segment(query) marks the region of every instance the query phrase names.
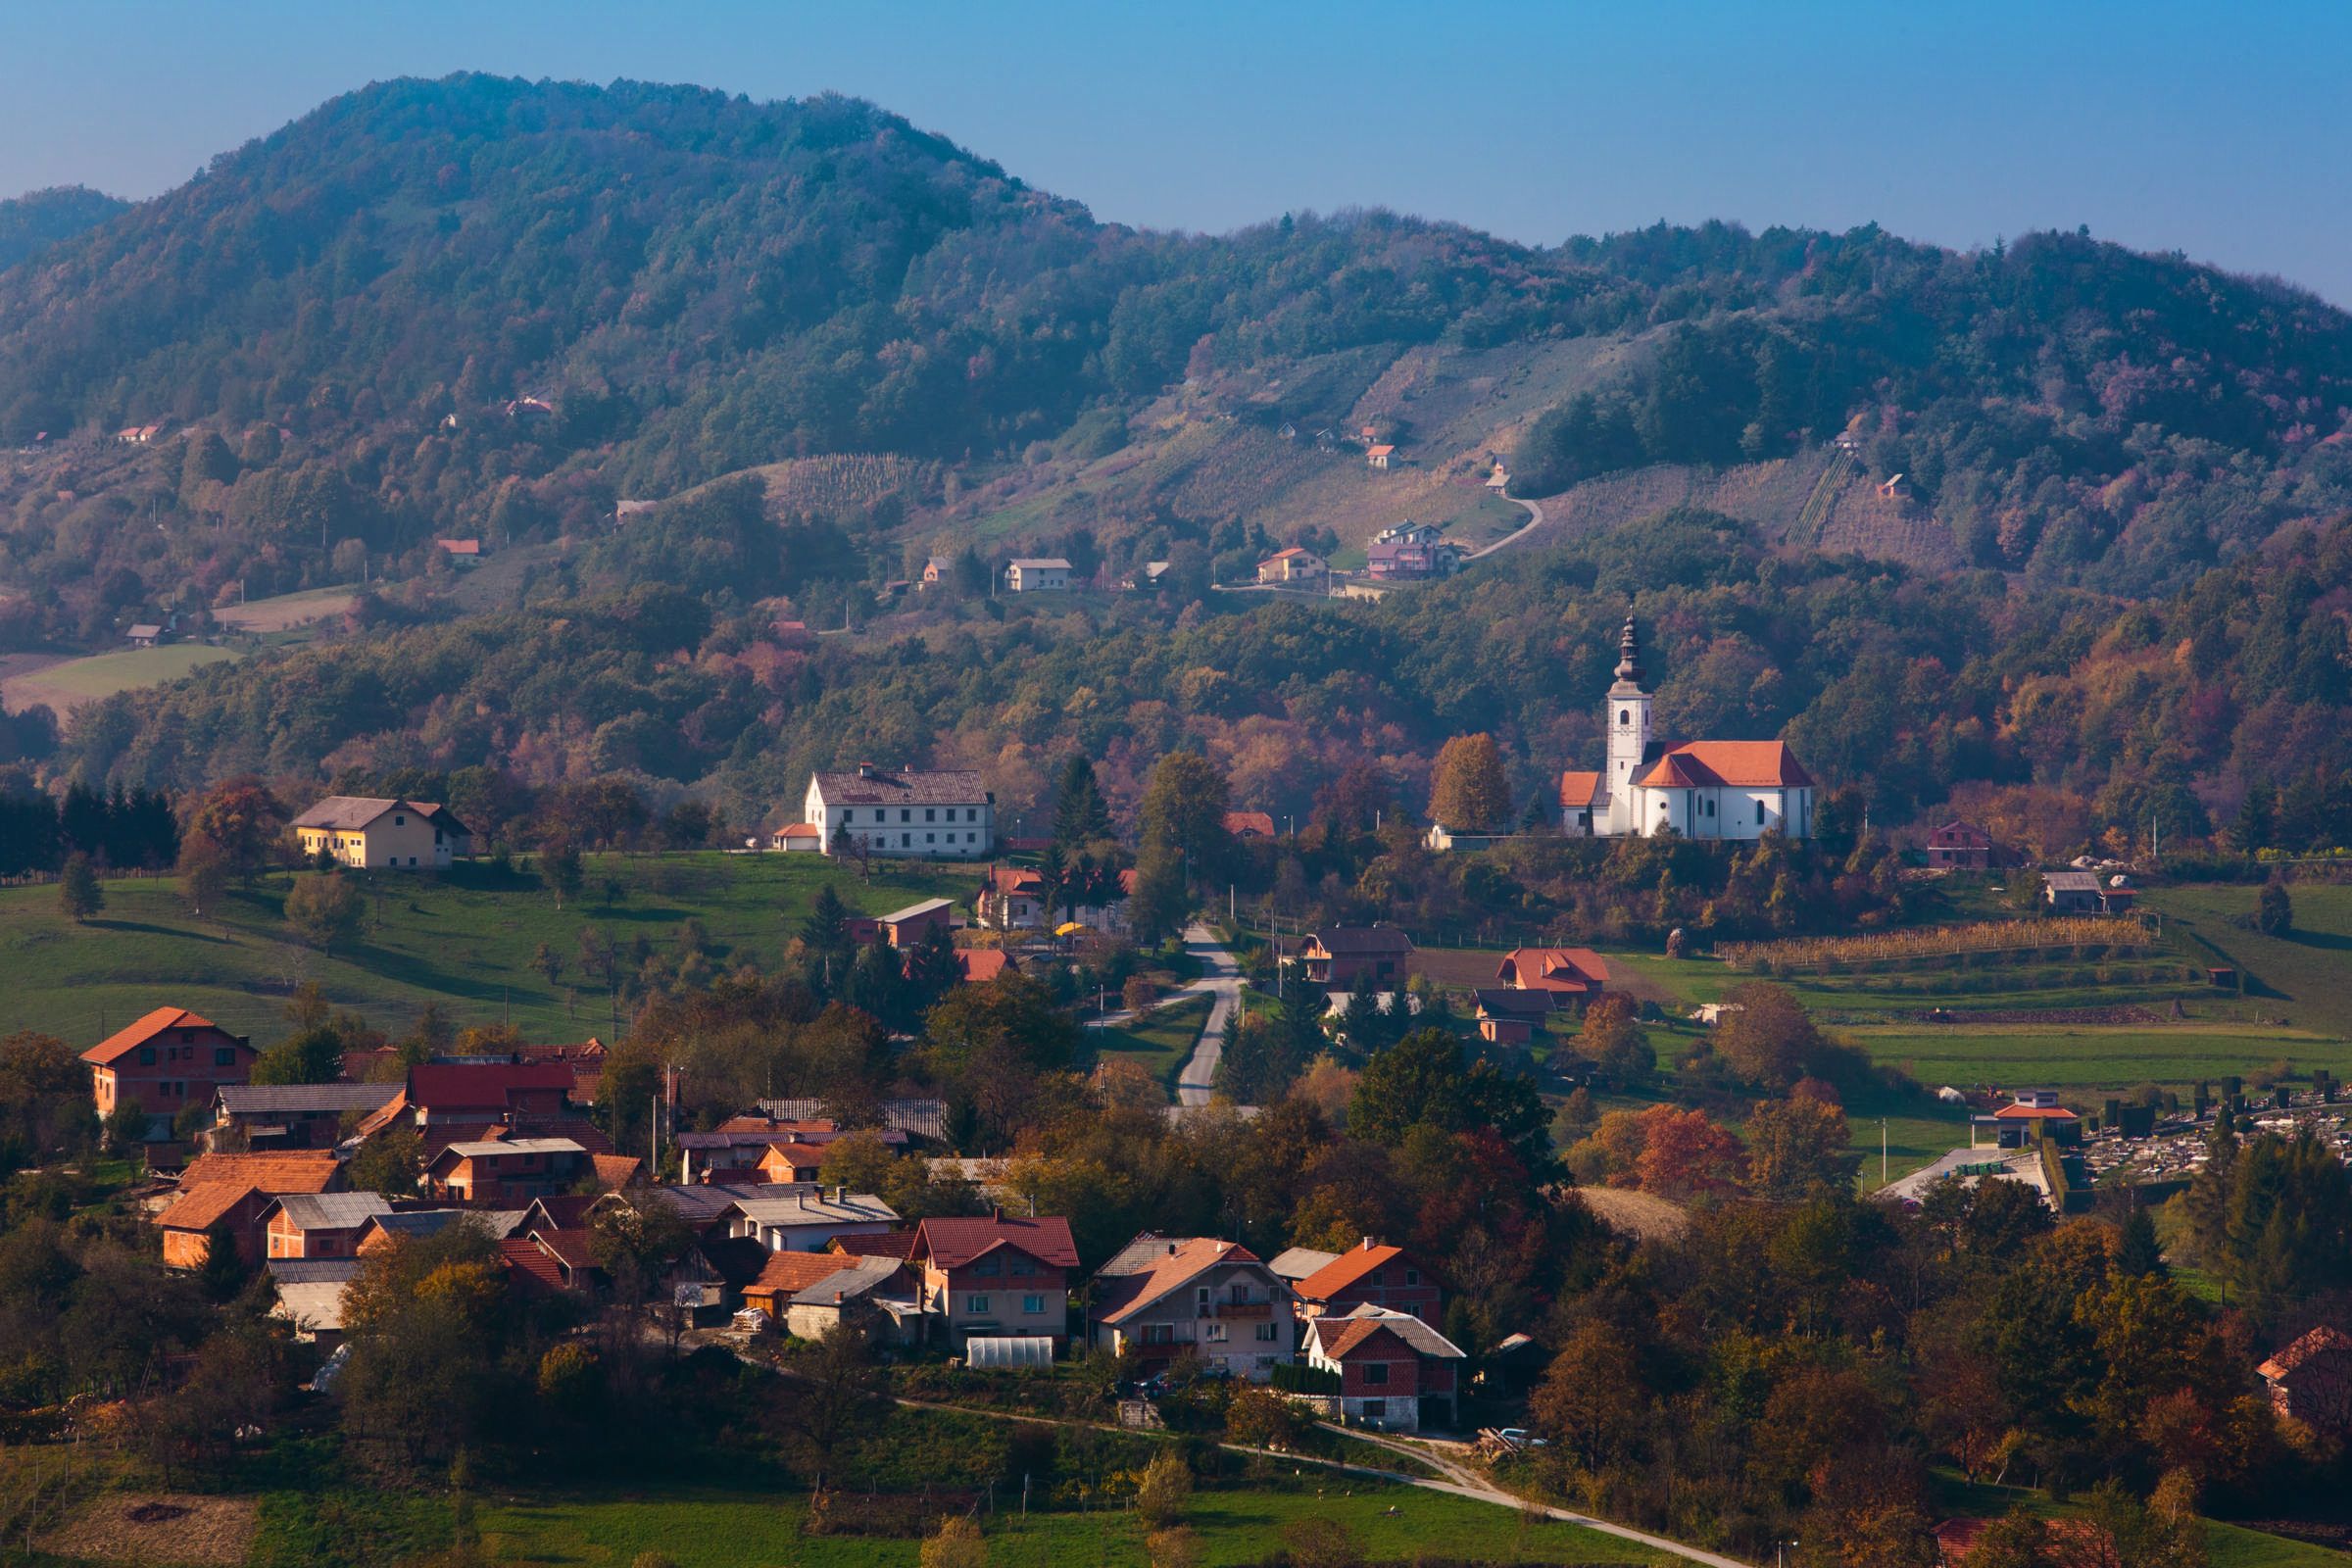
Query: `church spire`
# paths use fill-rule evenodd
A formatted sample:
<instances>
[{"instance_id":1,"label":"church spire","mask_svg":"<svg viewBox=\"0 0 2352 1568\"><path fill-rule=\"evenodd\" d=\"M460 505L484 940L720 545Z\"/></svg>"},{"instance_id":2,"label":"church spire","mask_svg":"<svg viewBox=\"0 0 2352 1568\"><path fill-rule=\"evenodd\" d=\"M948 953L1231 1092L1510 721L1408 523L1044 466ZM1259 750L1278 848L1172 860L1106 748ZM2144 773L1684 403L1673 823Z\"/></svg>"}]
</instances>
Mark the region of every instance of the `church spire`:
<instances>
[{"instance_id":1,"label":"church spire","mask_svg":"<svg viewBox=\"0 0 2352 1568\"><path fill-rule=\"evenodd\" d=\"M1629 613L1623 624L1620 641L1620 659L1614 672L1618 683L1637 684L1642 680L1636 624L1634 617Z\"/></svg>"}]
</instances>

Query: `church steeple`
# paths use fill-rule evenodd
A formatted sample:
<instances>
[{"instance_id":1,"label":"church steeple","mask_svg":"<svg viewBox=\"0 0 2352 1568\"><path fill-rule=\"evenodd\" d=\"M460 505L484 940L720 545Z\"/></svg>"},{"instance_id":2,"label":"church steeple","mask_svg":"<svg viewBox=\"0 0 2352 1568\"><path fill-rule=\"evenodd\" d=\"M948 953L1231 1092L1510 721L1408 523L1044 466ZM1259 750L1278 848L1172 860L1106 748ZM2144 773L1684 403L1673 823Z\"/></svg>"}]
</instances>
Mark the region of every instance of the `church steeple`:
<instances>
[{"instance_id":1,"label":"church steeple","mask_svg":"<svg viewBox=\"0 0 2352 1568\"><path fill-rule=\"evenodd\" d=\"M1620 658L1614 671L1616 684L1612 691L1612 696L1640 691L1642 678L1636 619L1629 613L1623 624L1620 639Z\"/></svg>"}]
</instances>

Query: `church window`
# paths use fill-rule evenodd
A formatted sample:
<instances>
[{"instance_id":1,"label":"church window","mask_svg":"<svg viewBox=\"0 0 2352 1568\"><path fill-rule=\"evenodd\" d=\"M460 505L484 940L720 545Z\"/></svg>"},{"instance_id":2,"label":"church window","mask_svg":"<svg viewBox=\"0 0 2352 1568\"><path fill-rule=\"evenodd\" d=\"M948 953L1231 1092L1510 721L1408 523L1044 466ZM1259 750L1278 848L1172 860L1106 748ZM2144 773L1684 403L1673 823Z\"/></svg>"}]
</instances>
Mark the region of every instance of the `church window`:
<instances>
[{"instance_id":1,"label":"church window","mask_svg":"<svg viewBox=\"0 0 2352 1568\"><path fill-rule=\"evenodd\" d=\"M1631 720L1630 715L1630 709L1620 710L1619 721L1620 725L1630 725Z\"/></svg>"}]
</instances>

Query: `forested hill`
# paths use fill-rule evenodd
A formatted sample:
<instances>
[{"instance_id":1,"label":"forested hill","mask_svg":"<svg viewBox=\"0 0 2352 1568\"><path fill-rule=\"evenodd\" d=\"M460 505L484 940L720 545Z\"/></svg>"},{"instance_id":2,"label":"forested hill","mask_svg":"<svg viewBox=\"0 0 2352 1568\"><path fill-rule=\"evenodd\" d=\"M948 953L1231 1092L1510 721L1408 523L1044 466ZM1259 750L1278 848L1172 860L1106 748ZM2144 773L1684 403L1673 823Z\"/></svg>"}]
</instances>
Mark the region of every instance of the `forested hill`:
<instances>
[{"instance_id":1,"label":"forested hill","mask_svg":"<svg viewBox=\"0 0 2352 1568\"><path fill-rule=\"evenodd\" d=\"M122 199L80 186L61 186L0 201L0 271L18 265L129 208Z\"/></svg>"},{"instance_id":2,"label":"forested hill","mask_svg":"<svg viewBox=\"0 0 2352 1568\"><path fill-rule=\"evenodd\" d=\"M1218 238L1115 227L875 106L837 98L764 104L686 87L544 83L463 76L368 86L214 163L202 176L0 273L0 445L73 431L83 444L0 466L0 647L50 637L101 644L129 622L218 600L428 569L434 536L480 534L502 546L594 533L621 497L663 499L729 471L812 456L890 466L891 484L796 502L862 529L843 570L876 582L941 546L1050 544L1083 524L1113 573L1191 536L1221 555L1307 536L1344 549L1390 517L1347 506L1348 450L1304 451L1314 427L1399 441L1416 466L1382 505L1424 507L1494 453L1514 454L1516 491L1539 496L1644 465L1716 474L1816 457L1840 430L1860 441L1863 480L1906 474L1904 544L1861 532L1774 542L1991 567L2132 594L2164 594L2289 525L2352 504L2342 435L2352 395L2352 322L2295 289L2056 233L1964 256L1883 234L1671 227L1531 250L1451 225L1380 214L1292 217ZM87 444L134 424L167 432L132 454ZM1778 528L1797 507L1750 509Z\"/></svg>"}]
</instances>

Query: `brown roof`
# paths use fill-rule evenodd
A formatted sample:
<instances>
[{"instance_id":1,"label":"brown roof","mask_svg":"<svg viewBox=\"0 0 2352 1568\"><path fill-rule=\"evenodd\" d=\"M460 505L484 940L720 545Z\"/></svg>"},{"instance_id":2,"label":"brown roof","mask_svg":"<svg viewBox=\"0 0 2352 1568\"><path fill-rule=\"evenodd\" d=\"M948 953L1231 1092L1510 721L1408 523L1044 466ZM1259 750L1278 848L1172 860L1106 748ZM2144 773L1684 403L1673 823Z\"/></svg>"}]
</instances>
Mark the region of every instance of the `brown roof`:
<instances>
[{"instance_id":1,"label":"brown roof","mask_svg":"<svg viewBox=\"0 0 2352 1568\"><path fill-rule=\"evenodd\" d=\"M110 1065L131 1051L149 1043L165 1032L174 1029L211 1029L219 1027L206 1018L182 1008L163 1007L151 1011L83 1053L80 1059L98 1065Z\"/></svg>"},{"instance_id":2,"label":"brown roof","mask_svg":"<svg viewBox=\"0 0 2352 1568\"><path fill-rule=\"evenodd\" d=\"M1463 1357L1464 1352L1433 1328L1410 1314L1366 1304L1341 1318L1323 1317L1311 1320L1308 1331L1316 1335L1325 1355L1340 1360L1385 1334L1415 1353L1450 1359Z\"/></svg>"},{"instance_id":3,"label":"brown roof","mask_svg":"<svg viewBox=\"0 0 2352 1568\"><path fill-rule=\"evenodd\" d=\"M835 1253L852 1256L884 1256L904 1261L911 1256L915 1233L909 1230L870 1234L837 1235L831 1239L829 1246Z\"/></svg>"},{"instance_id":4,"label":"brown roof","mask_svg":"<svg viewBox=\"0 0 2352 1568\"><path fill-rule=\"evenodd\" d=\"M1536 989L1575 994L1605 986L1609 973L1606 961L1587 948L1525 947L1513 950L1498 964L1495 977L1523 989Z\"/></svg>"},{"instance_id":5,"label":"brown roof","mask_svg":"<svg viewBox=\"0 0 2352 1568\"><path fill-rule=\"evenodd\" d=\"M1354 1284L1372 1271L1404 1256L1402 1250L1394 1246L1378 1245L1368 1246L1360 1245L1342 1253L1330 1263L1298 1283L1297 1291L1301 1299L1324 1300Z\"/></svg>"},{"instance_id":6,"label":"brown roof","mask_svg":"<svg viewBox=\"0 0 2352 1568\"><path fill-rule=\"evenodd\" d=\"M609 1190L629 1186L640 1178L643 1162L639 1157L608 1153L595 1153L591 1157L599 1185Z\"/></svg>"},{"instance_id":7,"label":"brown roof","mask_svg":"<svg viewBox=\"0 0 2352 1568\"><path fill-rule=\"evenodd\" d=\"M903 770L892 773L878 768L866 775L855 770L838 772L819 771L814 778L826 803L836 805L977 805L989 798L978 770Z\"/></svg>"},{"instance_id":8,"label":"brown roof","mask_svg":"<svg viewBox=\"0 0 2352 1568\"><path fill-rule=\"evenodd\" d=\"M1021 1218L999 1215L991 1218L956 1217L924 1219L917 1227L915 1252L943 1268L956 1268L999 1247L1008 1245L1049 1265L1077 1268L1078 1257L1067 1220L1059 1216Z\"/></svg>"},{"instance_id":9,"label":"brown roof","mask_svg":"<svg viewBox=\"0 0 2352 1568\"><path fill-rule=\"evenodd\" d=\"M1397 955L1411 951L1411 943L1401 930L1392 927L1376 926L1372 927L1341 927L1320 929L1310 934L1310 941L1325 954L1334 956L1363 955Z\"/></svg>"},{"instance_id":10,"label":"brown roof","mask_svg":"<svg viewBox=\"0 0 2352 1568\"><path fill-rule=\"evenodd\" d=\"M1044 876L1036 868L992 863L988 869L989 890L999 894L1042 893L1044 887Z\"/></svg>"},{"instance_id":11,"label":"brown roof","mask_svg":"<svg viewBox=\"0 0 2352 1568\"><path fill-rule=\"evenodd\" d=\"M808 1288L842 1270L845 1265L842 1253L778 1251L770 1254L756 1281L744 1287L744 1296L789 1296Z\"/></svg>"},{"instance_id":12,"label":"brown roof","mask_svg":"<svg viewBox=\"0 0 2352 1568\"><path fill-rule=\"evenodd\" d=\"M1800 787L1815 783L1785 742L1700 741L1674 746L1639 783L1650 787Z\"/></svg>"},{"instance_id":13,"label":"brown roof","mask_svg":"<svg viewBox=\"0 0 2352 1568\"><path fill-rule=\"evenodd\" d=\"M1564 808L1585 808L1592 805L1598 792L1601 776L1598 772L1566 771L1561 774L1559 791L1560 803Z\"/></svg>"},{"instance_id":14,"label":"brown roof","mask_svg":"<svg viewBox=\"0 0 2352 1568\"><path fill-rule=\"evenodd\" d=\"M1228 833L1238 836L1250 835L1272 838L1275 832L1273 819L1270 813L1261 811L1226 811L1223 816L1223 825Z\"/></svg>"},{"instance_id":15,"label":"brown roof","mask_svg":"<svg viewBox=\"0 0 2352 1568\"><path fill-rule=\"evenodd\" d=\"M1225 1263L1259 1263L1257 1255L1236 1243L1213 1238L1195 1238L1166 1244L1168 1249L1147 1269L1117 1277L1098 1313L1102 1323L1124 1323L1200 1276Z\"/></svg>"},{"instance_id":16,"label":"brown roof","mask_svg":"<svg viewBox=\"0 0 2352 1568\"><path fill-rule=\"evenodd\" d=\"M234 1182L272 1195L326 1192L332 1189L340 1177L340 1166L331 1151L288 1151L239 1153L206 1153L191 1161L181 1175L182 1191L204 1184Z\"/></svg>"},{"instance_id":17,"label":"brown roof","mask_svg":"<svg viewBox=\"0 0 2352 1568\"><path fill-rule=\"evenodd\" d=\"M200 1231L208 1229L256 1193L257 1189L249 1182L219 1181L202 1183L192 1188L183 1188L182 1196L156 1220L159 1229Z\"/></svg>"},{"instance_id":18,"label":"brown roof","mask_svg":"<svg viewBox=\"0 0 2352 1568\"><path fill-rule=\"evenodd\" d=\"M557 1260L529 1239L501 1239L497 1245L503 1261L511 1272L521 1277L525 1281L551 1291L560 1292L568 1289Z\"/></svg>"},{"instance_id":19,"label":"brown roof","mask_svg":"<svg viewBox=\"0 0 2352 1568\"><path fill-rule=\"evenodd\" d=\"M317 803L294 819L292 827L333 830L361 830L397 808L406 808L428 820L432 812L423 805L388 798L330 796Z\"/></svg>"},{"instance_id":20,"label":"brown roof","mask_svg":"<svg viewBox=\"0 0 2352 1568\"><path fill-rule=\"evenodd\" d=\"M996 949L967 949L958 951L956 956L964 980L969 983L982 984L995 980L1008 969L1018 969L1010 954Z\"/></svg>"},{"instance_id":21,"label":"brown roof","mask_svg":"<svg viewBox=\"0 0 2352 1568\"><path fill-rule=\"evenodd\" d=\"M2330 1326L2324 1325L2313 1329L2257 1367L2257 1373L2267 1379L2286 1376L2315 1357L2331 1352L2352 1351L2352 1337Z\"/></svg>"}]
</instances>

